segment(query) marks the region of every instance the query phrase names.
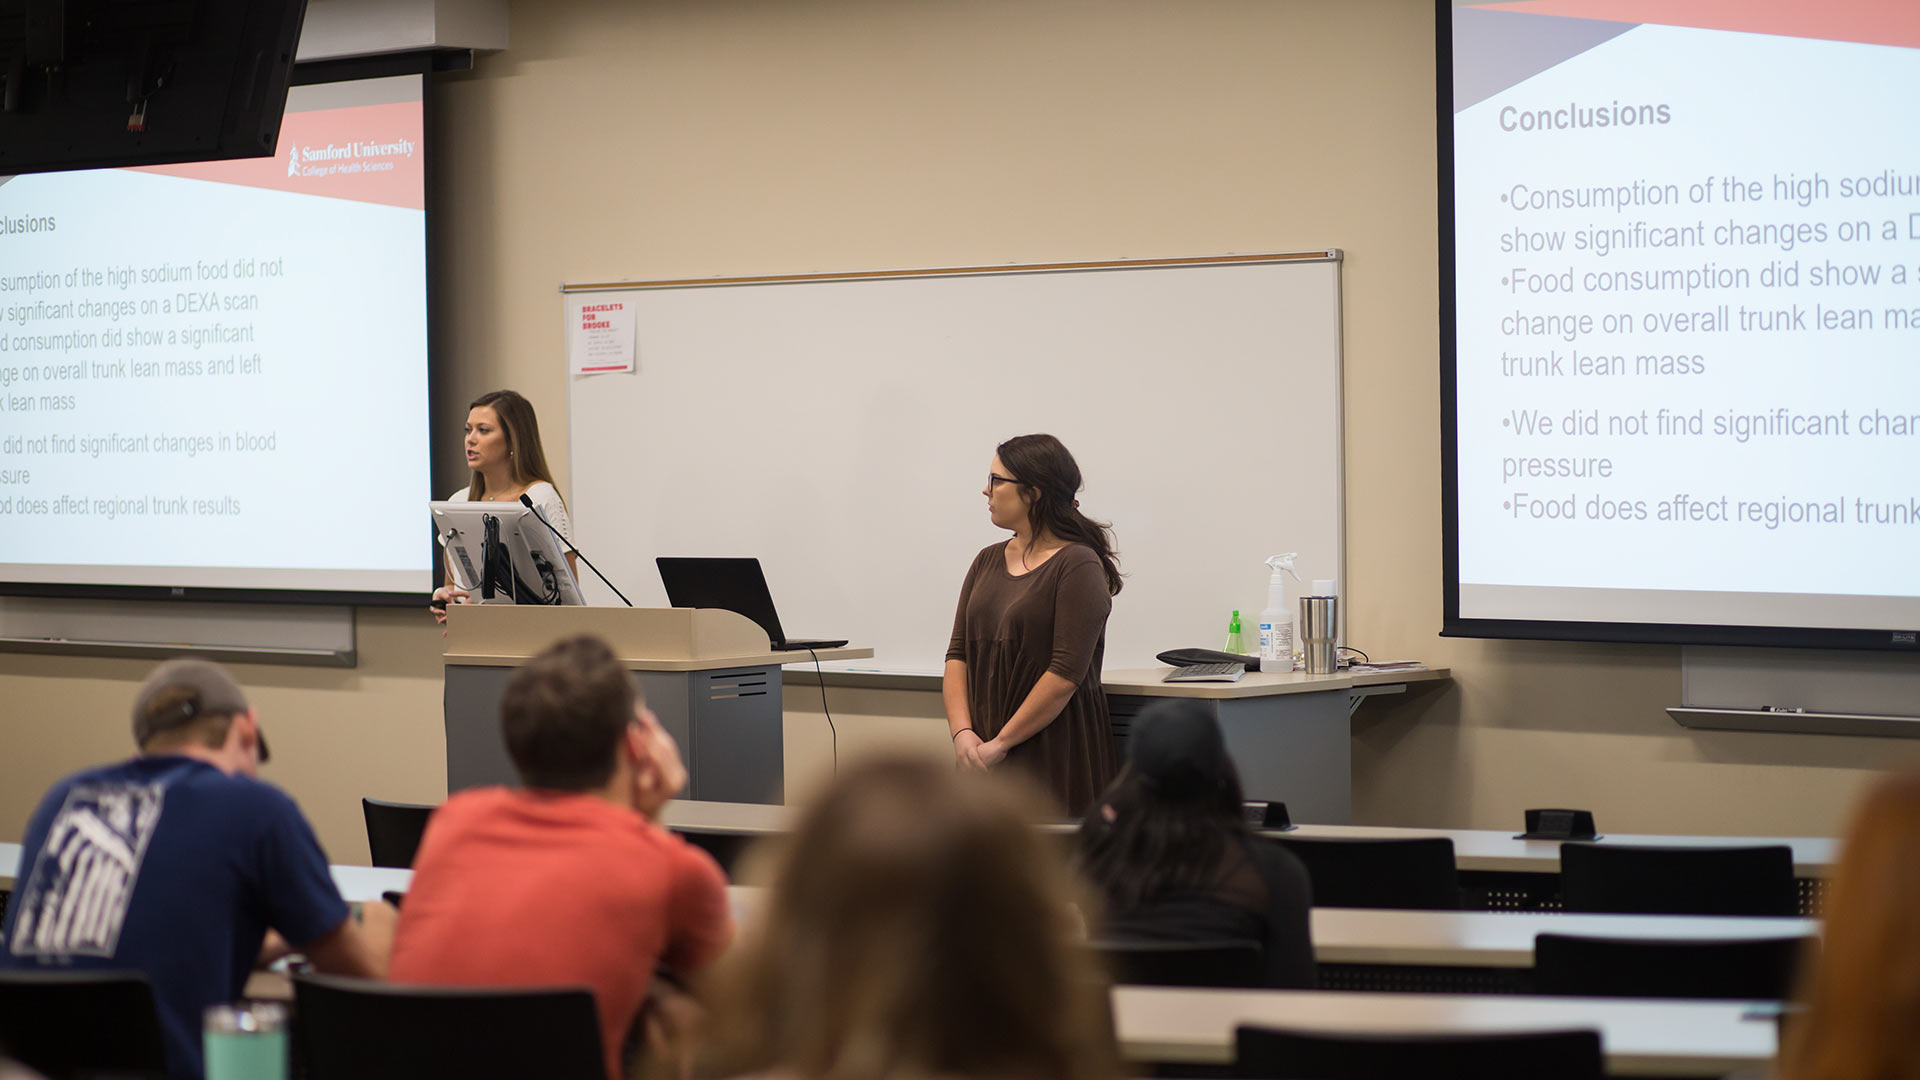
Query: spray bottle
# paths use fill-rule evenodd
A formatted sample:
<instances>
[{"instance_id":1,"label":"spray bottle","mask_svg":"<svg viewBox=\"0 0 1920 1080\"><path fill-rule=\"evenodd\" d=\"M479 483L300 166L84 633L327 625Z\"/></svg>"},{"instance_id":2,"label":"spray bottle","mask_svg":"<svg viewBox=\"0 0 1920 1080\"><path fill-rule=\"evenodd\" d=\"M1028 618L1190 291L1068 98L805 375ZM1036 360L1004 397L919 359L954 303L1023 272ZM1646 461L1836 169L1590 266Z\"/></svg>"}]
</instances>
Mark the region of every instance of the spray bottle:
<instances>
[{"instance_id":1,"label":"spray bottle","mask_svg":"<svg viewBox=\"0 0 1920 1080\"><path fill-rule=\"evenodd\" d=\"M1287 553L1269 558L1266 563L1272 570L1266 607L1259 613L1259 635L1261 671L1291 671L1294 663L1294 615L1286 600L1283 573L1292 575L1297 583L1301 581L1294 568L1297 553Z\"/></svg>"}]
</instances>

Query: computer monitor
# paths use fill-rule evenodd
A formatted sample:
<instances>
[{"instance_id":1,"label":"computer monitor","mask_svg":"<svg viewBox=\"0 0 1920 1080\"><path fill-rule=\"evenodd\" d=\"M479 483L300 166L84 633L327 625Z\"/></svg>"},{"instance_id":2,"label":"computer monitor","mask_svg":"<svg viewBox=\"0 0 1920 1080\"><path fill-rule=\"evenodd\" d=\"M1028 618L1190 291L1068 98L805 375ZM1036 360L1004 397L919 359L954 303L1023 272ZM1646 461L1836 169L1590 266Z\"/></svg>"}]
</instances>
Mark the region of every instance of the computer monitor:
<instances>
[{"instance_id":1,"label":"computer monitor","mask_svg":"<svg viewBox=\"0 0 1920 1080\"><path fill-rule=\"evenodd\" d=\"M446 547L447 561L456 584L470 593L470 602L545 605L581 605L585 602L565 559L566 544L529 509L520 503L451 501L430 503L437 534Z\"/></svg>"}]
</instances>

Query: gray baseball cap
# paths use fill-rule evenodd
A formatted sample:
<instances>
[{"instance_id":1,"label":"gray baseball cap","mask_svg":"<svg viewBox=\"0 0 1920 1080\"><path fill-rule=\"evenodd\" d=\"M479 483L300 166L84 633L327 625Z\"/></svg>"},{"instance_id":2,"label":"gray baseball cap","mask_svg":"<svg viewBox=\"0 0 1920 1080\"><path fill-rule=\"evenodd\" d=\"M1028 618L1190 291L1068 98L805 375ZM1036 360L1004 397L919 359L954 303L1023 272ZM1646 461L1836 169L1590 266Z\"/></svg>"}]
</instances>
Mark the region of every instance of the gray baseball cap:
<instances>
[{"instance_id":1,"label":"gray baseball cap","mask_svg":"<svg viewBox=\"0 0 1920 1080\"><path fill-rule=\"evenodd\" d=\"M163 662L151 672L137 692L132 710L132 726L136 744L143 745L154 736L189 723L203 716L242 713L249 709L244 691L222 666L205 660L182 658ZM266 761L267 753L263 736L261 743L261 760Z\"/></svg>"}]
</instances>

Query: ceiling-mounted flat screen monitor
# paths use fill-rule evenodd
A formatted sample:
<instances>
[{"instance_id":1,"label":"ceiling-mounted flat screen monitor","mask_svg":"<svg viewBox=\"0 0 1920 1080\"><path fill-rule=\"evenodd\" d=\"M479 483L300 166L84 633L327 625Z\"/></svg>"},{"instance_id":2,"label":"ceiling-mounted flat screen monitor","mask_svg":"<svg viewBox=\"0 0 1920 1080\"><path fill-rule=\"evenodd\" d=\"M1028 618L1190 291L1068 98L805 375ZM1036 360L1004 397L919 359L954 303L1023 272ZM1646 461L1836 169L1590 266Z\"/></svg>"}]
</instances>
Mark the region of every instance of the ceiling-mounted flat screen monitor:
<instances>
[{"instance_id":1,"label":"ceiling-mounted flat screen monitor","mask_svg":"<svg viewBox=\"0 0 1920 1080\"><path fill-rule=\"evenodd\" d=\"M0 175L267 156L274 154L307 0L0 0Z\"/></svg>"}]
</instances>

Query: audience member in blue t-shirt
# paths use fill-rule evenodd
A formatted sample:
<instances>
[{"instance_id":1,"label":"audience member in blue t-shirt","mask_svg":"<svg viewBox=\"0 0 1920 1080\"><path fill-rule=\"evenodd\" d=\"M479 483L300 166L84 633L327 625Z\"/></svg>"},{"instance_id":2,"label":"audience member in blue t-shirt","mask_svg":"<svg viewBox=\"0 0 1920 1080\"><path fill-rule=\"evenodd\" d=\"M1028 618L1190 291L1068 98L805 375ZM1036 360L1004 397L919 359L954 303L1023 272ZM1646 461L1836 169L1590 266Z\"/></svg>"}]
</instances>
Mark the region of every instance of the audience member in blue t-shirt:
<instances>
[{"instance_id":1,"label":"audience member in blue t-shirt","mask_svg":"<svg viewBox=\"0 0 1920 1080\"><path fill-rule=\"evenodd\" d=\"M233 679L217 664L176 659L158 667L140 688L133 712L133 731L141 754L123 763L85 771L55 784L34 812L25 833L16 890L0 928L0 969L139 970L153 983L170 1078L202 1076L201 1019L206 1007L235 1000L265 953L296 946L323 972L383 976L393 928L391 908L379 904L357 914L341 899L315 835L291 797L255 777L267 754L256 715Z\"/></svg>"}]
</instances>

